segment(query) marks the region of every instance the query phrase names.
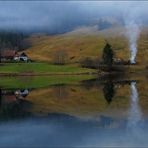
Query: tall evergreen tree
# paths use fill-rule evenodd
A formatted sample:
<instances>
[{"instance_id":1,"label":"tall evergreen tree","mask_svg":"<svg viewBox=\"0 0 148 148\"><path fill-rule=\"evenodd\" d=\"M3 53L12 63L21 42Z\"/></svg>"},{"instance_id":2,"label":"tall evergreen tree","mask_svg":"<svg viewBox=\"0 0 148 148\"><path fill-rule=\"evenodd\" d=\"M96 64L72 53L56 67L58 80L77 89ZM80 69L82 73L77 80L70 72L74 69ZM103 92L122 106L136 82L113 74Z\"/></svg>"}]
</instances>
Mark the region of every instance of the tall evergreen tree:
<instances>
[{"instance_id":1,"label":"tall evergreen tree","mask_svg":"<svg viewBox=\"0 0 148 148\"><path fill-rule=\"evenodd\" d=\"M110 44L106 43L106 44L103 50L103 54L102 59L103 57L103 63L108 66L111 67L113 63L113 58L114 54Z\"/></svg>"}]
</instances>

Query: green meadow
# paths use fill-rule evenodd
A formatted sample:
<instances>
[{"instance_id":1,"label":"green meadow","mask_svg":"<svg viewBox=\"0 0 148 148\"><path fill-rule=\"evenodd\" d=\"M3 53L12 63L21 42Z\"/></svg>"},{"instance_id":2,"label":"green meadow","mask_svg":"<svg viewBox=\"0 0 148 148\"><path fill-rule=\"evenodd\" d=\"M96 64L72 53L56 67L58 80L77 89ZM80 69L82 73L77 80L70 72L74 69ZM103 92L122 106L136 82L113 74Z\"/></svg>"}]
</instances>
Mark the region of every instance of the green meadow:
<instances>
[{"instance_id":1,"label":"green meadow","mask_svg":"<svg viewBox=\"0 0 148 148\"><path fill-rule=\"evenodd\" d=\"M0 73L3 74L33 74L31 75L38 74L82 74L94 72L94 70L85 68L82 68L76 65L54 65L46 63L5 63L0 65Z\"/></svg>"}]
</instances>

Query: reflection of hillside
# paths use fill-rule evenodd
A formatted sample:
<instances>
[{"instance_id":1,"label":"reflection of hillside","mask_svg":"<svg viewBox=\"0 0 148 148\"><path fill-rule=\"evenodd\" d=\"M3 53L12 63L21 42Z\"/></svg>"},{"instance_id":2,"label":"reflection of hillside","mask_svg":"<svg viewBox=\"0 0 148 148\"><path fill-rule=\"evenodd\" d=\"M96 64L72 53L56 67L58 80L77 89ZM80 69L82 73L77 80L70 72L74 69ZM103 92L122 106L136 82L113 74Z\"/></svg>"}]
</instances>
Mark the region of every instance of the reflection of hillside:
<instances>
[{"instance_id":1,"label":"reflection of hillside","mask_svg":"<svg viewBox=\"0 0 148 148\"><path fill-rule=\"evenodd\" d=\"M53 96L58 99L64 99L68 97L69 93L67 90L67 87L63 85L56 85L53 90L52 93L53 91Z\"/></svg>"},{"instance_id":2,"label":"reflection of hillside","mask_svg":"<svg viewBox=\"0 0 148 148\"><path fill-rule=\"evenodd\" d=\"M127 116L128 112L129 105L130 99L129 101L130 91L130 83L134 81L135 80L125 79L121 79L121 77L116 77L112 79L109 79L105 77L104 79L95 79L91 81L84 81L79 85L58 85L47 88L34 90L30 92L29 96L26 98L33 103L33 106L30 111L37 114L47 114L51 112L60 113L65 113L70 115L83 116L95 116L101 114L113 116L118 117L123 117ZM141 98L140 103L141 104L143 109L147 110L147 106L148 102L146 98L146 93L148 89L146 89L147 85L142 84L147 82L145 81L137 81L137 87L141 88L138 95L142 94ZM107 97L109 96L113 96L111 98ZM109 94L111 93L112 95Z\"/></svg>"},{"instance_id":3,"label":"reflection of hillside","mask_svg":"<svg viewBox=\"0 0 148 148\"><path fill-rule=\"evenodd\" d=\"M35 90L30 93L27 99L33 103L34 104L32 109L34 109L32 111L37 113L41 112L45 113L54 112L64 113L71 114L79 115L80 114L92 114L92 113L100 111L107 105L104 99L102 92L102 90L99 90L95 88L90 91L78 85L74 86L66 85L68 86L61 87L63 86L55 87L51 87L44 89L38 89L37 91ZM98 105L99 103L98 99L102 105L101 105L99 109ZM100 93L100 96L97 94Z\"/></svg>"},{"instance_id":4,"label":"reflection of hillside","mask_svg":"<svg viewBox=\"0 0 148 148\"><path fill-rule=\"evenodd\" d=\"M105 77L104 79L95 79L87 81L84 81L80 84L74 85L58 85L47 87L49 88L35 89L28 92L28 90L1 90L1 110L5 108L11 111L16 109L21 110L35 114L47 115L50 113L64 113L70 115L85 117L93 117L101 115L114 117L121 118L128 116L128 111L130 100L129 98L130 94L130 84L134 80L122 79L120 80L119 78L109 79ZM147 93L148 88L146 84L143 84L148 81L137 81L137 87L139 91L140 101L139 103L141 107L142 111L146 116L148 102L147 97ZM32 105L31 108L29 107L30 101ZM14 115L18 113L22 111L17 111ZM27 103L29 105L23 105Z\"/></svg>"},{"instance_id":5,"label":"reflection of hillside","mask_svg":"<svg viewBox=\"0 0 148 148\"><path fill-rule=\"evenodd\" d=\"M74 86L70 85L68 86L61 86L51 87L44 89L40 89L32 91L27 98L27 99L33 103L33 107L31 112L38 113L43 113L47 114L51 112L64 113L79 116L87 116L98 115L102 113L109 112L111 111L109 110L114 110L119 113L120 111L122 112L128 108L129 100L128 96L129 92L128 88L129 89L128 85L124 85L122 89L118 89L110 105L104 97L103 89L104 85L100 85L96 87L91 87L91 89L87 89L84 85L76 85ZM121 97L123 98L118 98Z\"/></svg>"}]
</instances>

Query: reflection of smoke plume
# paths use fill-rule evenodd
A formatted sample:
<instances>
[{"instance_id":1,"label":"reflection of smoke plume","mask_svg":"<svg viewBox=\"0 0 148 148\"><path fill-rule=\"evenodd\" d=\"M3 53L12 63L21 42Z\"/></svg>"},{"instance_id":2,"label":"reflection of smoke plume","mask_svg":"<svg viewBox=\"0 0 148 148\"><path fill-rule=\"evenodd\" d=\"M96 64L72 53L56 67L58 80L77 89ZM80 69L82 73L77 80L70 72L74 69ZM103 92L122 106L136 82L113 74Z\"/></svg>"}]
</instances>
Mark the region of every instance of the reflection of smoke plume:
<instances>
[{"instance_id":1,"label":"reflection of smoke plume","mask_svg":"<svg viewBox=\"0 0 148 148\"><path fill-rule=\"evenodd\" d=\"M137 47L137 41L139 37L140 33L140 24L136 21L140 19L135 18L135 16L138 14L132 13L131 14L128 18L128 20L127 18L125 22L126 28L126 36L128 39L130 51L130 62L132 63L136 63L135 59L136 61Z\"/></svg>"},{"instance_id":2,"label":"reflection of smoke plume","mask_svg":"<svg viewBox=\"0 0 148 148\"><path fill-rule=\"evenodd\" d=\"M131 100L130 104L131 106L129 114L128 127L132 128L136 127L140 120L142 119L142 115L141 110L139 106L139 101L138 92L136 86L136 82L132 82L131 85Z\"/></svg>"},{"instance_id":3,"label":"reflection of smoke plume","mask_svg":"<svg viewBox=\"0 0 148 148\"><path fill-rule=\"evenodd\" d=\"M131 92L130 103L130 107L128 119L127 126L127 134L128 140L126 142L128 141L129 145L133 140L134 142L134 143L138 141L142 142L141 134L142 136L144 132L143 129L143 122L141 109L139 105L139 102L138 91L136 87L136 82L132 82L131 85Z\"/></svg>"}]
</instances>

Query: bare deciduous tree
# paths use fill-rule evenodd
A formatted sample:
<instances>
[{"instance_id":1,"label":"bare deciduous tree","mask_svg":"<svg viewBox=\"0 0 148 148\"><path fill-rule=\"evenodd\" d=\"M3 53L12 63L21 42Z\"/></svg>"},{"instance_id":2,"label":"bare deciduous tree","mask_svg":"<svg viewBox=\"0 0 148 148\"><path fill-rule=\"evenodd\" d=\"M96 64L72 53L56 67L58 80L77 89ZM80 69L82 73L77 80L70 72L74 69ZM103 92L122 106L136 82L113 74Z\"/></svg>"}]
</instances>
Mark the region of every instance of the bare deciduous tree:
<instances>
[{"instance_id":1,"label":"bare deciduous tree","mask_svg":"<svg viewBox=\"0 0 148 148\"><path fill-rule=\"evenodd\" d=\"M59 50L53 53L53 62L54 64L63 65L67 63L68 59L68 55L66 51L64 50Z\"/></svg>"}]
</instances>

